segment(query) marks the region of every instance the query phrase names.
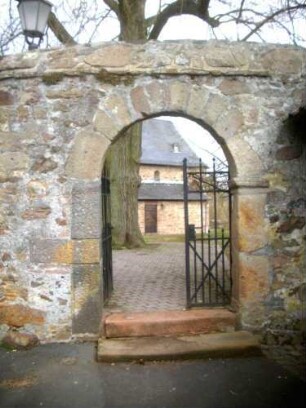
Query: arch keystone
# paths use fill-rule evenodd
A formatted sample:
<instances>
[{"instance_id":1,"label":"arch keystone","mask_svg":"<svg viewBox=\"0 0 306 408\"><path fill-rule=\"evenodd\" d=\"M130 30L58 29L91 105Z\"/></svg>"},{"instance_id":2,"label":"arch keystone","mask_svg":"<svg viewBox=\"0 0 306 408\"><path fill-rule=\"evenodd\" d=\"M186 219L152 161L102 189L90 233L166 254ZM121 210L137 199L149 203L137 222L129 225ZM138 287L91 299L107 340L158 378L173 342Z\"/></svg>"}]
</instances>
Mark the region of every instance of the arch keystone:
<instances>
[{"instance_id":1,"label":"arch keystone","mask_svg":"<svg viewBox=\"0 0 306 408\"><path fill-rule=\"evenodd\" d=\"M185 83L181 81L175 81L169 85L170 97L170 102L171 110L177 111L181 111L185 112L189 97L190 92L189 90L189 86Z\"/></svg>"}]
</instances>

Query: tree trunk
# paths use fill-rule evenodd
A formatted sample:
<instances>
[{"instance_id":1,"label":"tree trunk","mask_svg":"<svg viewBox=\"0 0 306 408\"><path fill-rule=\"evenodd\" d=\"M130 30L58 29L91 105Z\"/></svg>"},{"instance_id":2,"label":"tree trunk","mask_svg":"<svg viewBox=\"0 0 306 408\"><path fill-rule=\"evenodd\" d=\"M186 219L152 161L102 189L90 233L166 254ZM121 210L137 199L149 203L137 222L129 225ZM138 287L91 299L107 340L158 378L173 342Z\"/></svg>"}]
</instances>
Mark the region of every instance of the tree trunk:
<instances>
[{"instance_id":1,"label":"tree trunk","mask_svg":"<svg viewBox=\"0 0 306 408\"><path fill-rule=\"evenodd\" d=\"M105 165L109 173L111 192L112 235L114 246L119 247L123 246L130 248L144 246L144 241L138 225L138 188L140 184L139 169L139 159L141 155L141 124L135 124L127 130L125 134L121 136L119 140L111 146L107 154Z\"/></svg>"},{"instance_id":2,"label":"tree trunk","mask_svg":"<svg viewBox=\"0 0 306 408\"><path fill-rule=\"evenodd\" d=\"M141 156L141 137L142 127L140 123L134 125L111 146L107 154L105 165L110 176L111 186L111 203L113 234L113 240L114 246L121 247L130 247L128 248L143 246L144 242L138 223L138 188L140 183L139 172L139 160ZM121 29L120 40L129 41L146 40L145 16L144 12L145 0L125 0L119 2L119 12Z\"/></svg>"},{"instance_id":3,"label":"tree trunk","mask_svg":"<svg viewBox=\"0 0 306 408\"><path fill-rule=\"evenodd\" d=\"M125 41L131 42L136 41L147 41L147 37L145 17L145 0L121 0L119 3L119 9L120 31L120 40Z\"/></svg>"}]
</instances>

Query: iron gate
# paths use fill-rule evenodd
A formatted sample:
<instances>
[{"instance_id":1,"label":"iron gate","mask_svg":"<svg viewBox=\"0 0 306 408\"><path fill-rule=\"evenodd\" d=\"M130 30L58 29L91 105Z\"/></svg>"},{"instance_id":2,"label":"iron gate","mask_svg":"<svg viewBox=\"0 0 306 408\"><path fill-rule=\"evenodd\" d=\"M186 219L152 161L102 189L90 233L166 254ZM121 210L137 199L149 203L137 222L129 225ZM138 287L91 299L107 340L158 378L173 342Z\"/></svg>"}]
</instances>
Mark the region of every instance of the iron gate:
<instances>
[{"instance_id":1,"label":"iron gate","mask_svg":"<svg viewBox=\"0 0 306 408\"><path fill-rule=\"evenodd\" d=\"M187 307L202 306L219 306L229 304L231 299L232 278L231 273L231 241L230 237L231 225L231 198L229 186L229 175L228 168L217 168L216 161L213 161L213 168L210 172L200 160L197 167L189 167L186 158L183 165L184 184L185 237L186 265L186 281Z\"/></svg>"},{"instance_id":2,"label":"iron gate","mask_svg":"<svg viewBox=\"0 0 306 408\"><path fill-rule=\"evenodd\" d=\"M103 262L102 266L103 268L103 298L104 304L108 300L112 293L113 289L113 283L112 260L112 237L111 214L110 191L110 182L104 170L101 180L102 194L102 250Z\"/></svg>"}]
</instances>

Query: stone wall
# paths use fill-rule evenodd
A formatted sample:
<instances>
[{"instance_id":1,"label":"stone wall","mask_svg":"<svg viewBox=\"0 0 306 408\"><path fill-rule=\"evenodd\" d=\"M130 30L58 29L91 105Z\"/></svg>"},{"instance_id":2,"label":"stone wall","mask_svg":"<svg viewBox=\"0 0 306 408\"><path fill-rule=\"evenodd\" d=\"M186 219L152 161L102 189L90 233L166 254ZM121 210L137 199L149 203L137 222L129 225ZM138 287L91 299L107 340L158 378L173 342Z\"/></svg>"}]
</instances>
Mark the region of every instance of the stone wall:
<instances>
[{"instance_id":1,"label":"stone wall","mask_svg":"<svg viewBox=\"0 0 306 408\"><path fill-rule=\"evenodd\" d=\"M101 256L100 251L101 222L100 179L106 150L126 128L137 121L163 114L181 115L193 120L210 131L223 148L230 166L233 198L233 220L232 231L234 284L233 303L240 317L240 326L253 330L265 330L267 341L297 341L301 333L305 282L305 133L299 138L302 120L299 125L292 125L291 120L306 103L306 54L304 49L283 46L218 42L150 42L146 44L105 43L92 47L81 46L45 52L37 51L1 58L0 65L0 318L2 335L10 328L34 333L43 341L70 340L75 337L97 337L102 312Z\"/></svg>"}]
</instances>

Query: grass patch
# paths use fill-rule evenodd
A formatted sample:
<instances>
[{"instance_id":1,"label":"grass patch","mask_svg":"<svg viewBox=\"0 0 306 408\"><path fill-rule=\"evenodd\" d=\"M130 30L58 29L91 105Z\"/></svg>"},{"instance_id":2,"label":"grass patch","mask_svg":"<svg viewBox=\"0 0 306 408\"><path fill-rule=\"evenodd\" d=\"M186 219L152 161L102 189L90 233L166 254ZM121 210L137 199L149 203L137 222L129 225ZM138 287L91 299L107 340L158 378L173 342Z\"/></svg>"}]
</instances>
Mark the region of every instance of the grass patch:
<instances>
[{"instance_id":1,"label":"grass patch","mask_svg":"<svg viewBox=\"0 0 306 408\"><path fill-rule=\"evenodd\" d=\"M7 351L16 351L16 348L8 344L4 343L0 343L0 348L1 348Z\"/></svg>"},{"instance_id":2,"label":"grass patch","mask_svg":"<svg viewBox=\"0 0 306 408\"><path fill-rule=\"evenodd\" d=\"M210 237L212 238L216 237L218 238L222 238L222 229L218 229L217 228L216 233L215 235L215 231L216 230L212 229L210 231ZM225 239L229 237L229 230L225 230L224 228L224 237ZM204 233L204 237L207 238L208 238L208 233Z\"/></svg>"},{"instance_id":3,"label":"grass patch","mask_svg":"<svg viewBox=\"0 0 306 408\"><path fill-rule=\"evenodd\" d=\"M185 238L186 237L182 234L161 235L158 234L147 234L143 236L146 243L147 244L155 243L172 242L184 242Z\"/></svg>"}]
</instances>

